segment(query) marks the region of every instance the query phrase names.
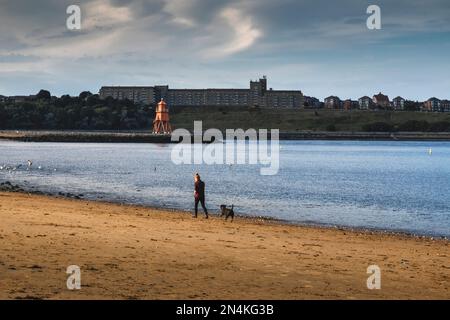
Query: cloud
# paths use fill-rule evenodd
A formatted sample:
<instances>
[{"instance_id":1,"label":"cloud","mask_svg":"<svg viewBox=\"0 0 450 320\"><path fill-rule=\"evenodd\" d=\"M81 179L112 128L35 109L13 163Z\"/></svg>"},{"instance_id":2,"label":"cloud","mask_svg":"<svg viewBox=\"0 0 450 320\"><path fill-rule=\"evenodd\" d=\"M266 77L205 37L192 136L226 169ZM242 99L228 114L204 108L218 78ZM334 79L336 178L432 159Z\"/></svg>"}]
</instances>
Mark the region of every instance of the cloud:
<instances>
[{"instance_id":1,"label":"cloud","mask_svg":"<svg viewBox=\"0 0 450 320\"><path fill-rule=\"evenodd\" d=\"M251 17L247 15L235 8L226 8L218 15L227 22L228 27L232 29L232 38L216 48L209 49L208 55L217 57L229 55L242 51L252 46L258 38L262 37L262 31L256 28L252 22Z\"/></svg>"},{"instance_id":2,"label":"cloud","mask_svg":"<svg viewBox=\"0 0 450 320\"><path fill-rule=\"evenodd\" d=\"M163 11L169 14L171 21L177 24L188 27L193 27L197 24L193 16L192 18L192 9L197 5L198 1L180 0L174 0L170 1L167 1L164 6Z\"/></svg>"},{"instance_id":3,"label":"cloud","mask_svg":"<svg viewBox=\"0 0 450 320\"><path fill-rule=\"evenodd\" d=\"M301 89L308 95L326 96L332 85L348 95L354 91L356 96L373 89L368 83L397 86L399 74L408 74L411 94L428 89L430 96L433 90L444 90L444 75L449 73L449 63L444 54L450 49L450 2L446 0L417 0L377 1L382 11L382 30L370 31L366 27L368 1L354 0L342 0L337 5L324 0L85 0L78 1L82 11L82 31L70 31L66 29L66 7L74 2L70 0L26 0L0 1L0 88L5 88L11 93L22 92L23 80L28 73L27 88L48 85L58 93L77 93L84 89L93 91L103 84L142 84L167 83L173 86L193 87L212 86L247 86L247 80L267 73L272 87ZM425 73L442 84L432 88L423 88L419 75ZM369 79L373 73L383 80ZM346 70L359 70L349 76ZM333 81L327 78L328 73L333 75ZM431 70L442 70L434 75Z\"/></svg>"},{"instance_id":4,"label":"cloud","mask_svg":"<svg viewBox=\"0 0 450 320\"><path fill-rule=\"evenodd\" d=\"M16 63L31 62L40 60L40 58L35 56L26 55L18 54L8 54L4 55L0 55L0 63Z\"/></svg>"},{"instance_id":5,"label":"cloud","mask_svg":"<svg viewBox=\"0 0 450 320\"><path fill-rule=\"evenodd\" d=\"M115 6L108 2L103 0L97 0L89 3L83 7L83 13L84 13L82 25L83 30L88 31L98 29L109 28L113 27L118 28L130 23L133 18L132 12L128 7L124 6Z\"/></svg>"}]
</instances>

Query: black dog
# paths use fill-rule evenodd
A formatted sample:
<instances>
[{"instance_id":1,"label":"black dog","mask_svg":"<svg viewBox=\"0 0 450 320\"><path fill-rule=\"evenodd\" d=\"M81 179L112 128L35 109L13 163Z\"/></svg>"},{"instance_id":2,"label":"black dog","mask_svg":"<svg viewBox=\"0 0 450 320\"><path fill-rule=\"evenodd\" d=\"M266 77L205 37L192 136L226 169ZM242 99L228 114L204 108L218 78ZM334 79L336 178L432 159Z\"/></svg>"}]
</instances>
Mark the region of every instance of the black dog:
<instances>
[{"instance_id":1,"label":"black dog","mask_svg":"<svg viewBox=\"0 0 450 320\"><path fill-rule=\"evenodd\" d=\"M226 218L224 219L227 220L230 216L232 222L234 218L234 209L233 211L234 205L231 206L231 209L226 207L226 205L220 205L221 212L220 217L224 216L224 214Z\"/></svg>"}]
</instances>

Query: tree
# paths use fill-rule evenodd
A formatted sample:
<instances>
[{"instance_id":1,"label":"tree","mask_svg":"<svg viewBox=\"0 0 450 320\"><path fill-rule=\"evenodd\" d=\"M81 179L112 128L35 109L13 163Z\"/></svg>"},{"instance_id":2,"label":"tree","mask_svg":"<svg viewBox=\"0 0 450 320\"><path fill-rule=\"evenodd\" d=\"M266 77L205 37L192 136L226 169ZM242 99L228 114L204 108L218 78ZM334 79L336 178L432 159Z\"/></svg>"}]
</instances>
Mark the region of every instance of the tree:
<instances>
[{"instance_id":1,"label":"tree","mask_svg":"<svg viewBox=\"0 0 450 320\"><path fill-rule=\"evenodd\" d=\"M6 122L7 124L7 118L6 120L7 115L7 111L6 113L5 109L3 105L0 105L0 128L5 128Z\"/></svg>"},{"instance_id":2,"label":"tree","mask_svg":"<svg viewBox=\"0 0 450 320\"><path fill-rule=\"evenodd\" d=\"M49 100L51 99L51 95L49 91L45 90L44 91L43 89L39 91L36 97L38 98L36 99L45 100Z\"/></svg>"},{"instance_id":3,"label":"tree","mask_svg":"<svg viewBox=\"0 0 450 320\"><path fill-rule=\"evenodd\" d=\"M79 98L82 100L87 100L87 98L93 95L90 91L84 91L79 94Z\"/></svg>"},{"instance_id":4,"label":"tree","mask_svg":"<svg viewBox=\"0 0 450 320\"><path fill-rule=\"evenodd\" d=\"M417 101L413 101L407 100L404 103L404 110L407 111L420 111L421 103Z\"/></svg>"}]
</instances>

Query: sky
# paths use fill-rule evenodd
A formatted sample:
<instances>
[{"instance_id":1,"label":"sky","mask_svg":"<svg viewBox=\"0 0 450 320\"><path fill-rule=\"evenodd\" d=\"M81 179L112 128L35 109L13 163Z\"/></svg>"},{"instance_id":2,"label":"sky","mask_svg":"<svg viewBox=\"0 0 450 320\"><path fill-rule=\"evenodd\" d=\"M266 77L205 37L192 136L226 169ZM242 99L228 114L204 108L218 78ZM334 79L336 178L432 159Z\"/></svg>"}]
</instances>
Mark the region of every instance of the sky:
<instances>
[{"instance_id":1,"label":"sky","mask_svg":"<svg viewBox=\"0 0 450 320\"><path fill-rule=\"evenodd\" d=\"M331 1L317 0L88 0L81 1L53 0L0 0L0 95L29 95L45 89L58 96L64 94L77 95L86 89L96 94L102 85L168 85L172 88L248 88L250 81L266 75L271 89L302 90L303 94L321 99L330 95L353 99L382 92L392 98L399 96L412 100L425 100L433 96L450 99L450 0L390 0L386 1L348 0ZM79 5L81 12L81 30L69 30L66 25L67 9L71 5ZM365 21L371 16L365 11L373 3L381 8L381 30L369 30Z\"/></svg>"}]
</instances>

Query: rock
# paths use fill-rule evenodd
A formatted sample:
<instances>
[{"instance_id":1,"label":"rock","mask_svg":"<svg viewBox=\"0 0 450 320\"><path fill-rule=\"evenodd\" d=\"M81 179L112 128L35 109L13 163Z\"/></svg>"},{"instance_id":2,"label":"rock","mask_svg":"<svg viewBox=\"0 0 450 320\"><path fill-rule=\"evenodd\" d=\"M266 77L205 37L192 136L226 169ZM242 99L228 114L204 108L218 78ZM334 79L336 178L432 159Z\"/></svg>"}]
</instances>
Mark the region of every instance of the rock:
<instances>
[{"instance_id":1,"label":"rock","mask_svg":"<svg viewBox=\"0 0 450 320\"><path fill-rule=\"evenodd\" d=\"M6 182L0 183L0 191L15 192L24 192L24 190L20 187L17 185L13 185L11 182L7 181Z\"/></svg>"}]
</instances>

